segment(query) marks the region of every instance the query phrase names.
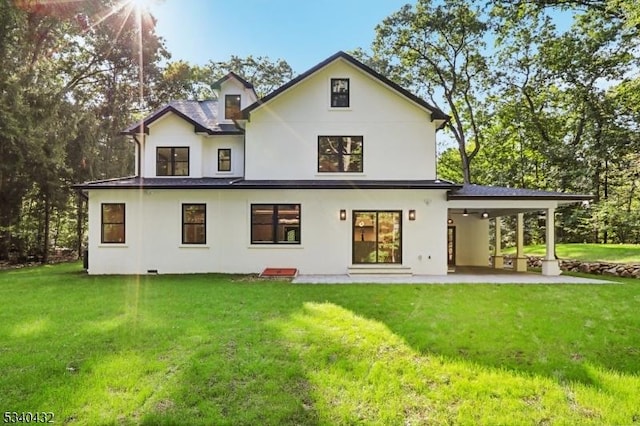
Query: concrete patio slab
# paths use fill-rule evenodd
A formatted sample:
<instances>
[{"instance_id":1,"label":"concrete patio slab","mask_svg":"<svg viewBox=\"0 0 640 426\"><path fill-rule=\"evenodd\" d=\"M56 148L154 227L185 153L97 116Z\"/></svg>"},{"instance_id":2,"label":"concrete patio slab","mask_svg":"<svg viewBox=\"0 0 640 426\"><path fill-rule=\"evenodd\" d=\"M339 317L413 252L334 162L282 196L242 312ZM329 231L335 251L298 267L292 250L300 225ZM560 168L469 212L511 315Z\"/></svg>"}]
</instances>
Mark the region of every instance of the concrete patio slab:
<instances>
[{"instance_id":1,"label":"concrete patio slab","mask_svg":"<svg viewBox=\"0 0 640 426\"><path fill-rule=\"evenodd\" d=\"M577 277L565 275L555 276L545 276L533 273L501 273L456 273L439 276L417 275L402 277L371 275L350 276L346 275L300 275L291 281L295 284L350 284L359 283L382 284L498 284L548 284L552 285L561 284L619 284L613 281L607 281L602 279Z\"/></svg>"}]
</instances>

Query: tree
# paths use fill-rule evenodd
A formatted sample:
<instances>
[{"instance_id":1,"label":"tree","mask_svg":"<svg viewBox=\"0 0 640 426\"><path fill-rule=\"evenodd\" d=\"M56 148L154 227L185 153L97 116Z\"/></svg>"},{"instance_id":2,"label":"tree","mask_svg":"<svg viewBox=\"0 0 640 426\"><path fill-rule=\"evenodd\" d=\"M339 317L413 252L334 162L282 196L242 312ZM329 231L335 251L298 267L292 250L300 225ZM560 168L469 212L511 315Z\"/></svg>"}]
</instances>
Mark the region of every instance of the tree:
<instances>
[{"instance_id":1,"label":"tree","mask_svg":"<svg viewBox=\"0 0 640 426\"><path fill-rule=\"evenodd\" d=\"M46 262L51 244L52 218L61 218L70 207L71 184L82 180L119 175L130 166L125 159L131 157L131 149L113 151L119 139L113 137L127 124L133 121L132 114L145 107L141 94L142 86L154 78L157 63L166 53L159 38L155 36L153 19L137 22L131 12L131 7L114 7L122 4L106 0L87 2L41 2L0 0L0 59L3 65L0 71L0 153L3 159L0 169L0 252L0 258L35 256ZM142 64L145 74L139 73L137 64ZM99 163L113 169L100 170ZM142 36L144 43L136 43Z\"/></svg>"},{"instance_id":2,"label":"tree","mask_svg":"<svg viewBox=\"0 0 640 426\"><path fill-rule=\"evenodd\" d=\"M633 54L636 44L624 22L597 8L589 7L584 11L575 14L574 23L569 31L559 34L542 4L524 1L513 4L499 1L492 11L498 36L498 57L503 68L500 81L504 97L503 106L496 110L496 120L511 124L511 133L524 132L531 149L541 154L544 182L540 182L543 189L593 193L596 203L609 197L611 177L625 156L632 150L633 130L632 120L622 121L619 107L613 101L611 86L616 87L618 81L624 80L638 63ZM608 240L609 224L594 221L594 239ZM504 115L508 110L518 110L517 121L512 114Z\"/></svg>"},{"instance_id":3,"label":"tree","mask_svg":"<svg viewBox=\"0 0 640 426\"><path fill-rule=\"evenodd\" d=\"M414 90L425 95L436 106L453 116L446 126L457 143L462 165L462 176L465 183L471 183L471 162L481 149L483 143L482 126L477 117L481 105L479 91L488 76L487 63L482 53L487 25L482 19L478 8L462 0L449 0L433 3L429 0L419 0L414 7L407 4L376 27L376 38L373 45L373 56L378 63L393 64L396 70L392 75L397 80L399 75L406 81L411 81Z\"/></svg>"},{"instance_id":4,"label":"tree","mask_svg":"<svg viewBox=\"0 0 640 426\"><path fill-rule=\"evenodd\" d=\"M190 99L194 100L215 99L215 93L213 89L214 83L227 74L233 72L254 85L254 89L259 97L264 96L293 78L293 71L287 62L281 59L273 61L267 57L254 57L250 55L244 59L234 55L227 61L215 62L211 61L204 66L192 65L184 61L170 62L164 69L161 76L152 89L152 106L157 107L171 100L180 99Z\"/></svg>"}]
</instances>

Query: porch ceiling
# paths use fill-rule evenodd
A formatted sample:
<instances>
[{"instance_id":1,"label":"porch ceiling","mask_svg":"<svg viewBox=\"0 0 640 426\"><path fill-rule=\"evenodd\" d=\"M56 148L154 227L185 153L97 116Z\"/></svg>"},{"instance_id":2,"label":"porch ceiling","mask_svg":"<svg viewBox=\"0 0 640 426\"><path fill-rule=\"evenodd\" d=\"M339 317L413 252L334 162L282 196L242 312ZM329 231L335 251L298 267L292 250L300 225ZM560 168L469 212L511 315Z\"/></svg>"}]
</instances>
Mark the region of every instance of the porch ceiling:
<instances>
[{"instance_id":1,"label":"porch ceiling","mask_svg":"<svg viewBox=\"0 0 640 426\"><path fill-rule=\"evenodd\" d=\"M545 209L547 206L532 208L534 207L525 208L493 208L489 207L483 208L466 208L468 215L481 216L485 211L488 215L487 219L498 217L503 217L512 216L520 213L537 212ZM449 208L448 211L450 216L458 215L463 216L465 208Z\"/></svg>"}]
</instances>

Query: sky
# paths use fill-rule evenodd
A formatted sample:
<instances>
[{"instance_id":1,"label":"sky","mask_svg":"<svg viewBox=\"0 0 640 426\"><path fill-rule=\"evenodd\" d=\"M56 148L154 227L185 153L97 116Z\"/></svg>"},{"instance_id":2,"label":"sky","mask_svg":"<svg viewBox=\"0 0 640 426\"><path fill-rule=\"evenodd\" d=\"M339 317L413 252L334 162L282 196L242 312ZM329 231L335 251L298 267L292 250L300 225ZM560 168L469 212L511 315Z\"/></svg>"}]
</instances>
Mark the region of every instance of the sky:
<instances>
[{"instance_id":1,"label":"sky","mask_svg":"<svg viewBox=\"0 0 640 426\"><path fill-rule=\"evenodd\" d=\"M172 55L171 60L182 60L201 65L211 61L227 61L232 54L243 58L249 55L268 57L272 60L285 59L297 74L302 73L338 51L349 51L359 47L368 49L375 37L375 26L411 0L151 0L150 11L157 18L156 32L165 39L167 49Z\"/></svg>"}]
</instances>

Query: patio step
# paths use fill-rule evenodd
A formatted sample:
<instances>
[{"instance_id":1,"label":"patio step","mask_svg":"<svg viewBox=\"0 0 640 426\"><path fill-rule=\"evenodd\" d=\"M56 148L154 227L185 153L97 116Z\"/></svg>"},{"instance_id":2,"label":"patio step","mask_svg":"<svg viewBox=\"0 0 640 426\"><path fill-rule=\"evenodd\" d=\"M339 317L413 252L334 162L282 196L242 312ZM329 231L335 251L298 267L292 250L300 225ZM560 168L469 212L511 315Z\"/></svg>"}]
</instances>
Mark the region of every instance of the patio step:
<instances>
[{"instance_id":1,"label":"patio step","mask_svg":"<svg viewBox=\"0 0 640 426\"><path fill-rule=\"evenodd\" d=\"M370 275L375 276L404 277L413 276L412 270L410 267L398 265L357 265L348 267L348 276L363 276Z\"/></svg>"}]
</instances>

